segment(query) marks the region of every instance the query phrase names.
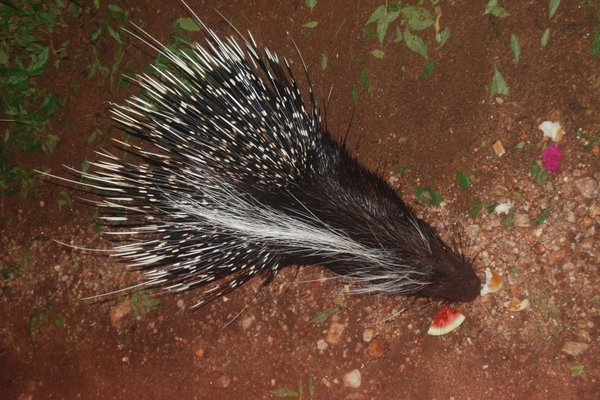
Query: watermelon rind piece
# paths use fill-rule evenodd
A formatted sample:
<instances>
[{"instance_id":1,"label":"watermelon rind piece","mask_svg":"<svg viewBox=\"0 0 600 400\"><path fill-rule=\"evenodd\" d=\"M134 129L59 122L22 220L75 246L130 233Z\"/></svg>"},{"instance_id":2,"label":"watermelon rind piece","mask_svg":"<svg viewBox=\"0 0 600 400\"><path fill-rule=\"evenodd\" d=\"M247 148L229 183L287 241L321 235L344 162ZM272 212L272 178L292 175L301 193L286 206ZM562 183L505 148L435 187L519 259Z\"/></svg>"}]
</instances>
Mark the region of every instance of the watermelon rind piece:
<instances>
[{"instance_id":1,"label":"watermelon rind piece","mask_svg":"<svg viewBox=\"0 0 600 400\"><path fill-rule=\"evenodd\" d=\"M439 336L444 335L456 329L463 323L466 318L463 314L449 307L442 307L432 322L427 333L432 336Z\"/></svg>"}]
</instances>

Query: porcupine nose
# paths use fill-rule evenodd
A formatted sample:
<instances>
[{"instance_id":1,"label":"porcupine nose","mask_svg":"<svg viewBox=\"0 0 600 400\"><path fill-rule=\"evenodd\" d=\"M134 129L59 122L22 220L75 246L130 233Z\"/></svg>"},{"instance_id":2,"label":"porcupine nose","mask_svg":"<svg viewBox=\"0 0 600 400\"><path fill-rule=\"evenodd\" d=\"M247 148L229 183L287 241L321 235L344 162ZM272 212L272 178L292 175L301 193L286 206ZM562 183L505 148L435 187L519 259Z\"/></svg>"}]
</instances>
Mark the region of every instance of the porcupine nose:
<instances>
[{"instance_id":1,"label":"porcupine nose","mask_svg":"<svg viewBox=\"0 0 600 400\"><path fill-rule=\"evenodd\" d=\"M458 273L446 274L442 273L433 279L432 283L421 290L418 295L422 296L447 300L453 302L470 302L476 299L480 292L481 286L481 282L471 267L465 267Z\"/></svg>"},{"instance_id":2,"label":"porcupine nose","mask_svg":"<svg viewBox=\"0 0 600 400\"><path fill-rule=\"evenodd\" d=\"M480 293L481 286L481 282L474 270L472 262L466 259L444 246L434 249L432 256L429 262L431 275L429 277L430 284L424 287L418 294L422 296L442 299L454 302L469 302L475 300Z\"/></svg>"}]
</instances>

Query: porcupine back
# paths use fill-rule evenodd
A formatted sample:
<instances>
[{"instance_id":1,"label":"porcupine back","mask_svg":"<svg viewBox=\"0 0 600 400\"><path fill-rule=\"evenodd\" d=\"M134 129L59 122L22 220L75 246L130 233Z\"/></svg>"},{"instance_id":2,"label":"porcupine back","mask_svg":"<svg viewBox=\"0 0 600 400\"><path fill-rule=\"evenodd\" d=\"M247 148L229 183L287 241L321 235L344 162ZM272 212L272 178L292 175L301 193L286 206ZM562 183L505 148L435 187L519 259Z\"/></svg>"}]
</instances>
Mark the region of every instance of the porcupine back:
<instances>
[{"instance_id":1,"label":"porcupine back","mask_svg":"<svg viewBox=\"0 0 600 400\"><path fill-rule=\"evenodd\" d=\"M221 39L194 15L206 33L206 44L194 44L188 51L170 51L139 29L146 39L139 37L166 57L169 66L137 77L144 95L130 97L125 105L111 105L113 115L126 132L151 144L143 147L119 142L120 146L137 157L134 163L101 151L101 160L92 164L92 171L80 173L103 197L98 203L102 212L100 218L111 226L110 234L127 242L114 247L112 255L126 262L131 269L142 269L146 286L157 286L169 291L182 291L216 282L202 296L199 305L231 291L256 275L264 273L267 283L281 268L291 265L322 265L343 276L357 281L357 291L437 297L452 300L473 300L479 291L479 282L470 263L460 254L445 245L430 226L419 219L381 178L365 169L323 130L308 80L309 103L306 107L288 63L266 49L260 51L250 34L242 49L233 37Z\"/></svg>"}]
</instances>

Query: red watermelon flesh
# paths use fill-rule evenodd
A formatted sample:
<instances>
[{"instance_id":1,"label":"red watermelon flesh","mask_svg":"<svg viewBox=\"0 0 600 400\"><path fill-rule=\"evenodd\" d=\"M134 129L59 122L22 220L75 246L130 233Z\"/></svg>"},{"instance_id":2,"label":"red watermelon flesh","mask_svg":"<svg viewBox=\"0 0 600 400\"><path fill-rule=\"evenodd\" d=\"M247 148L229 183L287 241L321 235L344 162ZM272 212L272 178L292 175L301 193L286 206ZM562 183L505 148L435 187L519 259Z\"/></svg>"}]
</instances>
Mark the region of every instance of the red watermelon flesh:
<instances>
[{"instance_id":1,"label":"red watermelon flesh","mask_svg":"<svg viewBox=\"0 0 600 400\"><path fill-rule=\"evenodd\" d=\"M463 322L465 320L465 316L461 313L449 307L445 306L440 309L440 310L435 317L428 330L428 334L434 336L440 336L448 333L454 330L460 326Z\"/></svg>"}]
</instances>

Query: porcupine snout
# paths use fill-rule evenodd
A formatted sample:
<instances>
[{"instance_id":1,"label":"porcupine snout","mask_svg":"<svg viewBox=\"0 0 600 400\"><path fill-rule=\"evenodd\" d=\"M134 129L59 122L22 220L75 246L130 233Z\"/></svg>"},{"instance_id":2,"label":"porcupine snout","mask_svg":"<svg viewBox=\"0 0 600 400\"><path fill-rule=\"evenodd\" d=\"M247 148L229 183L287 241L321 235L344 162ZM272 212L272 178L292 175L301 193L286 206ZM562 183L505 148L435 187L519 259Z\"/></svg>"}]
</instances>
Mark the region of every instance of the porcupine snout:
<instances>
[{"instance_id":1,"label":"porcupine snout","mask_svg":"<svg viewBox=\"0 0 600 400\"><path fill-rule=\"evenodd\" d=\"M481 282L477 275L475 274L472 262L460 254L458 254L447 247L443 243L439 242L431 250L431 254L427 261L429 265L427 269L430 273L430 280L431 284L424 287L418 294L425 297L440 298L451 301L468 302L472 301L480 294Z\"/></svg>"}]
</instances>

